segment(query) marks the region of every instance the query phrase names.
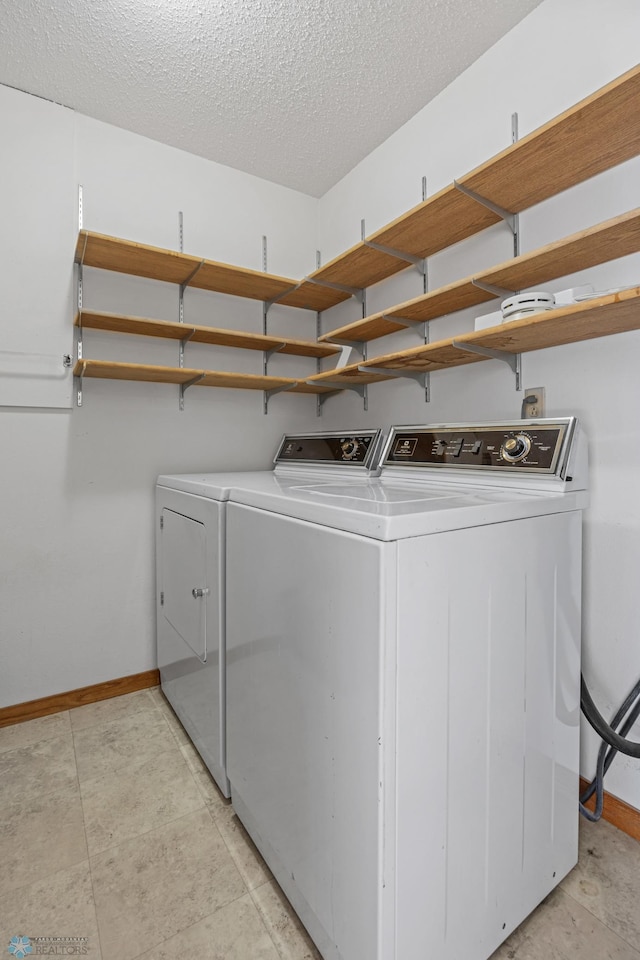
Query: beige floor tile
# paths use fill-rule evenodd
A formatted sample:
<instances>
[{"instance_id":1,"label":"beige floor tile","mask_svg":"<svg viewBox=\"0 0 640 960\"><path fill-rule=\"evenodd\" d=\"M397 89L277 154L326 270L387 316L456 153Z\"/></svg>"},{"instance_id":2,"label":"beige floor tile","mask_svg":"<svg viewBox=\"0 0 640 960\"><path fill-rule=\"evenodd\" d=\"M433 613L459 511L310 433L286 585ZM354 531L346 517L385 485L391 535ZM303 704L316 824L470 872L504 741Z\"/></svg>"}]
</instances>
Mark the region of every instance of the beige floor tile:
<instances>
[{"instance_id":1,"label":"beige floor tile","mask_svg":"<svg viewBox=\"0 0 640 960\"><path fill-rule=\"evenodd\" d=\"M291 906L275 881L270 881L253 890L251 895L278 950L281 960L323 960Z\"/></svg>"},{"instance_id":2,"label":"beige floor tile","mask_svg":"<svg viewBox=\"0 0 640 960\"><path fill-rule=\"evenodd\" d=\"M73 735L79 780L80 782L120 771L125 777L127 765L135 761L144 761L172 749L178 750L175 741L157 709L139 711L127 718L74 731Z\"/></svg>"},{"instance_id":3,"label":"beige floor tile","mask_svg":"<svg viewBox=\"0 0 640 960\"><path fill-rule=\"evenodd\" d=\"M149 950L215 912L219 908L243 896L246 888L220 835L207 810L203 809L92 858L91 865L103 956L107 960L130 960L144 950Z\"/></svg>"},{"instance_id":4,"label":"beige floor tile","mask_svg":"<svg viewBox=\"0 0 640 960\"><path fill-rule=\"evenodd\" d=\"M202 797L214 816L221 814L230 807L230 801L222 794L195 747L189 742L180 747L181 752L194 778Z\"/></svg>"},{"instance_id":5,"label":"beige floor tile","mask_svg":"<svg viewBox=\"0 0 640 960\"><path fill-rule=\"evenodd\" d=\"M76 773L73 743L70 735L51 739L43 740L0 754L0 809L6 804L22 799L42 797L49 793L70 787L76 783Z\"/></svg>"},{"instance_id":6,"label":"beige floor tile","mask_svg":"<svg viewBox=\"0 0 640 960\"><path fill-rule=\"evenodd\" d=\"M132 761L124 772L106 774L101 777L82 782L81 789L89 854L92 856L120 843L143 834L204 807L204 801L184 760L176 748L142 762Z\"/></svg>"},{"instance_id":7,"label":"beige floor tile","mask_svg":"<svg viewBox=\"0 0 640 960\"><path fill-rule=\"evenodd\" d=\"M190 744L191 740L185 730L169 702L165 697L160 687L156 687L149 690L149 696L156 708L159 709L179 745Z\"/></svg>"},{"instance_id":8,"label":"beige floor tile","mask_svg":"<svg viewBox=\"0 0 640 960\"><path fill-rule=\"evenodd\" d=\"M25 794L19 799L4 805L0 817L0 898L5 894L87 859L87 849L83 819L83 813L78 785L75 781L59 791L38 795Z\"/></svg>"},{"instance_id":9,"label":"beige floor tile","mask_svg":"<svg viewBox=\"0 0 640 960\"><path fill-rule=\"evenodd\" d=\"M147 688L147 692L156 705L160 705L167 702L165 698L160 685L158 685L151 687Z\"/></svg>"},{"instance_id":10,"label":"beige floor tile","mask_svg":"<svg viewBox=\"0 0 640 960\"><path fill-rule=\"evenodd\" d=\"M213 914L143 955L139 960L173 960L181 956L202 958L206 960L279 960L279 955L250 896L247 895L218 910Z\"/></svg>"},{"instance_id":11,"label":"beige floor tile","mask_svg":"<svg viewBox=\"0 0 640 960\"><path fill-rule=\"evenodd\" d=\"M544 902L508 939L492 956L489 960L579 960L640 960L640 955L625 941L620 938L562 890L557 888Z\"/></svg>"},{"instance_id":12,"label":"beige floor tile","mask_svg":"<svg viewBox=\"0 0 640 960\"><path fill-rule=\"evenodd\" d=\"M640 843L603 820L594 824L582 819L580 827L580 849L578 865L562 883L562 888L583 906L640 952Z\"/></svg>"},{"instance_id":13,"label":"beige floor tile","mask_svg":"<svg viewBox=\"0 0 640 960\"><path fill-rule=\"evenodd\" d=\"M134 716L141 711L156 709L156 704L146 689L128 694L88 704L70 710L70 721L73 731L80 730L103 723L109 723Z\"/></svg>"},{"instance_id":14,"label":"beige floor tile","mask_svg":"<svg viewBox=\"0 0 640 960\"><path fill-rule=\"evenodd\" d=\"M273 879L271 872L232 808L228 806L224 811L218 811L214 818L220 832L248 889L252 890L268 881Z\"/></svg>"},{"instance_id":15,"label":"beige floor tile","mask_svg":"<svg viewBox=\"0 0 640 960\"><path fill-rule=\"evenodd\" d=\"M69 712L65 711L44 717L15 724L0 728L0 754L42 741L61 737L69 734L70 730Z\"/></svg>"},{"instance_id":16,"label":"beige floor tile","mask_svg":"<svg viewBox=\"0 0 640 960\"><path fill-rule=\"evenodd\" d=\"M190 744L191 740L179 719L169 704L165 703L157 708L163 717L178 745Z\"/></svg>"},{"instance_id":17,"label":"beige floor tile","mask_svg":"<svg viewBox=\"0 0 640 960\"><path fill-rule=\"evenodd\" d=\"M84 861L46 878L2 895L0 899L0 944L6 956L7 945L11 937L21 935L29 937L87 937L85 960L100 960L101 956L95 910L93 902L91 881L88 862ZM38 945L33 944L34 950L31 956L36 956ZM46 945L42 945L42 953L47 952Z\"/></svg>"}]
</instances>

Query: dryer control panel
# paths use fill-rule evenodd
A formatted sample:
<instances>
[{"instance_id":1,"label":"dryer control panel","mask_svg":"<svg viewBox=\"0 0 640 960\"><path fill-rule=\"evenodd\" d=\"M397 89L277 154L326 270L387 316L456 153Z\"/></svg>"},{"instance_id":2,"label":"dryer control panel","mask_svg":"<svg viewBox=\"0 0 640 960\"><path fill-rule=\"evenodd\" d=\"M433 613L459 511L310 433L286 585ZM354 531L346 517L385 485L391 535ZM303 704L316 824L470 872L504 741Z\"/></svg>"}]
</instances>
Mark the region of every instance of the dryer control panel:
<instances>
[{"instance_id":1,"label":"dryer control panel","mask_svg":"<svg viewBox=\"0 0 640 960\"><path fill-rule=\"evenodd\" d=\"M554 474L559 471L570 443L574 418L553 421L545 420L521 421L499 424L469 424L410 427L394 427L391 432L383 462L384 466L437 467L488 470L501 470Z\"/></svg>"},{"instance_id":2,"label":"dryer control panel","mask_svg":"<svg viewBox=\"0 0 640 960\"><path fill-rule=\"evenodd\" d=\"M349 465L368 468L374 466L379 449L380 430L301 435L285 435L275 458L275 464L293 463L298 464L311 464L315 463Z\"/></svg>"}]
</instances>

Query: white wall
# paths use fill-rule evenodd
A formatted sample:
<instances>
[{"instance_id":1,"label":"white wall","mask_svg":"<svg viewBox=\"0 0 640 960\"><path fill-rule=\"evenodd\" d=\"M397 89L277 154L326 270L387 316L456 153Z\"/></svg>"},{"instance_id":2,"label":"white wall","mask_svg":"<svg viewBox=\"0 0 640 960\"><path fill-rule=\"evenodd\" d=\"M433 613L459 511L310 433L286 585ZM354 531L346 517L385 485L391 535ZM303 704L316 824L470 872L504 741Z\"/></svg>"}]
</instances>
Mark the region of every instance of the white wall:
<instances>
[{"instance_id":1,"label":"white wall","mask_svg":"<svg viewBox=\"0 0 640 960\"><path fill-rule=\"evenodd\" d=\"M84 380L84 405L70 409L0 408L2 548L0 555L0 705L14 704L155 667L153 489L158 473L267 467L278 438L286 430L316 428L315 398L283 395L272 399L268 417L262 414L263 393L194 387L186 392L184 413L179 411L177 386ZM72 350L72 264L77 230L76 183L83 183L85 229L178 249L178 210L184 211L185 251L261 270L263 233L268 237L269 270L296 278L314 268L317 200L175 150L6 88L0 88L0 127L25 134L13 146L5 139L2 158L15 174L31 144L29 176L61 196L53 210L39 190L35 198L22 194L37 246L39 227L48 239L39 253L46 274L34 274L11 304L11 316L18 328L31 325L34 299L45 321L47 304L57 335L56 349ZM84 269L84 307L177 320L178 294L176 286ZM262 332L262 304L187 289L184 314L187 320ZM177 364L177 343L85 331L85 357ZM188 345L185 365L262 373L262 353ZM316 314L282 308L270 314L270 329L313 340ZM315 360L276 356L270 371L300 377L315 372ZM4 404L25 402L22 379L3 379ZM26 330L20 349L43 353L37 332ZM14 247L11 229L2 233L0 260ZM46 142L60 144L53 176ZM55 403L46 382L39 403ZM29 255L28 231L20 256ZM63 276L49 285L51 269Z\"/></svg>"},{"instance_id":2,"label":"white wall","mask_svg":"<svg viewBox=\"0 0 640 960\"><path fill-rule=\"evenodd\" d=\"M319 211L319 244L324 262L359 239L361 217L369 234L419 201L423 174L432 194L509 144L512 112L518 112L521 137L636 64L640 31L640 5L634 0L548 0L321 199ZM576 414L582 420L590 440L591 504L585 518L583 670L604 715L611 715L640 674L640 650L636 599L640 572L640 504L637 497L640 456L638 365L640 331L522 356L525 387L545 386L548 416ZM323 422L327 428L359 419L363 424L446 422L519 417L522 395L515 392L513 374L504 364L489 362L431 375L432 401L427 405L419 387L408 380L370 386L368 414L356 394L342 395L327 403ZM522 252L640 206L640 161L631 161L521 215ZM511 237L502 224L430 259L431 289L512 256ZM640 282L640 256L635 256L542 286L553 291L581 282L592 282L597 289ZM368 313L421 292L421 278L411 270L368 291ZM640 763L618 756L607 777L607 789L640 808ZM483 309L461 312L431 324L431 340L472 329L474 316L497 308L489 304ZM419 343L414 331L369 343L369 357ZM359 306L351 302L322 317L325 331L359 317ZM596 737L584 726L583 774L588 776L594 769ZM513 562L517 562L519 544L513 543ZM633 735L640 740L639 723Z\"/></svg>"}]
</instances>

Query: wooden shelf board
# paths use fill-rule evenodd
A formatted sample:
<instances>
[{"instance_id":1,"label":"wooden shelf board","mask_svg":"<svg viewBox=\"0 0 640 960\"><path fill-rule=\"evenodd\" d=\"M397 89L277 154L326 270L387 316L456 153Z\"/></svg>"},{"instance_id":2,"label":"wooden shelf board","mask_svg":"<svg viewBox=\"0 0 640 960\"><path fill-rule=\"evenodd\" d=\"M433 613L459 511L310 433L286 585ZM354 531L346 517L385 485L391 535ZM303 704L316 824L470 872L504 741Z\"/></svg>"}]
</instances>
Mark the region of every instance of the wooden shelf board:
<instances>
[{"instance_id":1,"label":"wooden shelf board","mask_svg":"<svg viewBox=\"0 0 640 960\"><path fill-rule=\"evenodd\" d=\"M295 379L287 378L204 370L200 369L160 366L93 360L78 360L74 369L74 376L107 379L179 384L183 384L202 376L196 385L246 389L270 390L283 386L298 384Z\"/></svg>"},{"instance_id":2,"label":"wooden shelf board","mask_svg":"<svg viewBox=\"0 0 640 960\"><path fill-rule=\"evenodd\" d=\"M640 70L637 66L459 179L461 184L512 213L520 212L640 153ZM367 240L421 257L427 257L500 221L499 216L461 192L451 184L369 236ZM405 268L406 264L359 243L318 270L311 276L357 286L371 285Z\"/></svg>"},{"instance_id":3,"label":"wooden shelf board","mask_svg":"<svg viewBox=\"0 0 640 960\"><path fill-rule=\"evenodd\" d=\"M330 342L334 338L357 341L370 341L407 328L402 324L393 322L392 316L418 321L427 321L494 299L494 295L483 290L473 284L470 277L438 289L385 311L381 311L342 327L328 332L319 338L321 342Z\"/></svg>"},{"instance_id":4,"label":"wooden shelf board","mask_svg":"<svg viewBox=\"0 0 640 960\"><path fill-rule=\"evenodd\" d=\"M319 358L331 356L339 352L339 348L328 344L284 338L218 328L101 312L84 310L75 317L75 326L119 333L179 340L189 337L190 342L225 346L263 351L274 349L284 343L279 352L287 354Z\"/></svg>"},{"instance_id":5,"label":"wooden shelf board","mask_svg":"<svg viewBox=\"0 0 640 960\"><path fill-rule=\"evenodd\" d=\"M76 362L74 369L74 376L86 378L111 379L181 384L199 375L202 371L185 368L172 368L168 367L83 359Z\"/></svg>"},{"instance_id":6,"label":"wooden shelf board","mask_svg":"<svg viewBox=\"0 0 640 960\"><path fill-rule=\"evenodd\" d=\"M298 284L295 289L278 299L278 303L288 306L314 310L318 312L331 308L339 303L350 299L351 294L314 283L305 279Z\"/></svg>"},{"instance_id":7,"label":"wooden shelf board","mask_svg":"<svg viewBox=\"0 0 640 960\"><path fill-rule=\"evenodd\" d=\"M419 321L429 321L453 312L493 300L495 295L474 284L475 280L514 290L524 289L637 252L640 248L640 207L632 211L513 259L474 276L456 282L325 334L319 339L325 343L335 338L369 341L403 329L401 324L393 323L393 316Z\"/></svg>"},{"instance_id":8,"label":"wooden shelf board","mask_svg":"<svg viewBox=\"0 0 640 960\"><path fill-rule=\"evenodd\" d=\"M638 155L640 151L640 64L557 116L461 179L463 184L511 211L517 213Z\"/></svg>"},{"instance_id":9,"label":"wooden shelf board","mask_svg":"<svg viewBox=\"0 0 640 960\"><path fill-rule=\"evenodd\" d=\"M309 394L319 394L331 392L337 388L320 383L308 383L291 378L205 370L190 368L182 368L93 360L77 360L74 369L74 376L103 379L179 384L184 384L201 377L193 386L201 386L242 389L270 390L288 387L287 392Z\"/></svg>"},{"instance_id":10,"label":"wooden shelf board","mask_svg":"<svg viewBox=\"0 0 640 960\"><path fill-rule=\"evenodd\" d=\"M245 389L268 390L290 385L294 386L297 382L294 378L290 378L211 371L204 371L205 377L195 385L198 386L221 387Z\"/></svg>"},{"instance_id":11,"label":"wooden shelf board","mask_svg":"<svg viewBox=\"0 0 640 960\"><path fill-rule=\"evenodd\" d=\"M310 276L333 282L358 287L367 287L407 268L410 264L405 261L367 246L362 240L332 260L315 272Z\"/></svg>"},{"instance_id":12,"label":"wooden shelf board","mask_svg":"<svg viewBox=\"0 0 640 960\"><path fill-rule=\"evenodd\" d=\"M300 381L291 389L291 393L316 394L314 395L332 392L341 388L326 385L321 383L308 383L305 381Z\"/></svg>"},{"instance_id":13,"label":"wooden shelf board","mask_svg":"<svg viewBox=\"0 0 640 960\"><path fill-rule=\"evenodd\" d=\"M362 366L362 360L360 364L356 363L347 365L341 368L323 372L307 379L307 382L330 385L332 390L339 389L350 384L357 385L364 385L383 381L391 379L393 375L378 374L359 370L359 366ZM371 361L371 366L375 365L374 361Z\"/></svg>"},{"instance_id":14,"label":"wooden shelf board","mask_svg":"<svg viewBox=\"0 0 640 960\"><path fill-rule=\"evenodd\" d=\"M260 300L270 300L283 294L296 285L295 280L208 260L191 255L80 230L76 247L75 260L87 266L178 284L184 284L191 278L189 285L201 289Z\"/></svg>"},{"instance_id":15,"label":"wooden shelf board","mask_svg":"<svg viewBox=\"0 0 640 960\"><path fill-rule=\"evenodd\" d=\"M638 252L640 248L640 207L629 212L550 244L485 271L475 278L510 289L518 290L562 277Z\"/></svg>"},{"instance_id":16,"label":"wooden shelf board","mask_svg":"<svg viewBox=\"0 0 640 960\"><path fill-rule=\"evenodd\" d=\"M616 293L535 315L530 318L504 324L481 332L467 335L465 341L514 353L522 353L589 340L640 329L640 286Z\"/></svg>"},{"instance_id":17,"label":"wooden shelf board","mask_svg":"<svg viewBox=\"0 0 640 960\"><path fill-rule=\"evenodd\" d=\"M535 315L529 318L495 326L479 332L474 331L406 350L379 356L360 364L353 364L317 375L312 380L319 382L330 380L338 382L364 384L393 378L391 376L367 373L366 367L386 367L392 370L407 370L413 372L429 372L486 360L483 356L466 352L454 346L453 341L487 347L515 354L553 347L640 329L640 286L630 289ZM359 366L366 368L360 372Z\"/></svg>"}]
</instances>

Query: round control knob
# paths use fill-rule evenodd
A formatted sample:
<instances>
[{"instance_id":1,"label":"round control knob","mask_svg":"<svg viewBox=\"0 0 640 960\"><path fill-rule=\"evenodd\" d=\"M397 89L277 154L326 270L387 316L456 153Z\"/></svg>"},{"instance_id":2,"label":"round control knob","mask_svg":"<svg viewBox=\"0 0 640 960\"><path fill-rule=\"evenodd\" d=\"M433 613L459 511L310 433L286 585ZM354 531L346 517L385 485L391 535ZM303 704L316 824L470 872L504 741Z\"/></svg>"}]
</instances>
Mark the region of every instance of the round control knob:
<instances>
[{"instance_id":1,"label":"round control knob","mask_svg":"<svg viewBox=\"0 0 640 960\"><path fill-rule=\"evenodd\" d=\"M522 460L529 453L531 446L531 441L525 434L519 434L508 439L502 446L501 453L504 460L513 463Z\"/></svg>"},{"instance_id":2,"label":"round control knob","mask_svg":"<svg viewBox=\"0 0 640 960\"><path fill-rule=\"evenodd\" d=\"M360 445L358 440L354 438L350 438L342 441L341 444L342 458L345 460L351 460L357 455Z\"/></svg>"}]
</instances>

